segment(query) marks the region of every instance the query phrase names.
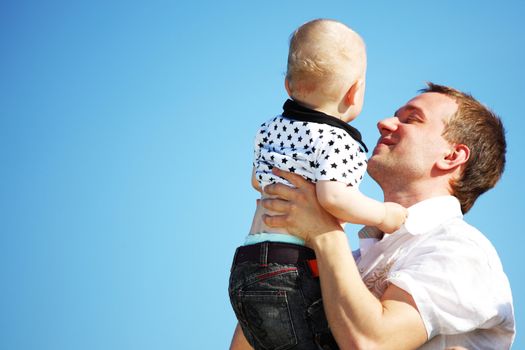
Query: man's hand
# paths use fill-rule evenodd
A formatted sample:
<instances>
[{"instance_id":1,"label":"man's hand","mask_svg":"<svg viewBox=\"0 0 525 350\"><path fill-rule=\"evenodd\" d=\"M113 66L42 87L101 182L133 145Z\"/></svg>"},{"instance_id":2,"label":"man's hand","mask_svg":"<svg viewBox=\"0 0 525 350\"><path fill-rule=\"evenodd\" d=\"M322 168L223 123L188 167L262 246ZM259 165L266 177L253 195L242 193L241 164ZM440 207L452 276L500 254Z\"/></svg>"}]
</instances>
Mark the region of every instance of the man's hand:
<instances>
[{"instance_id":1,"label":"man's hand","mask_svg":"<svg viewBox=\"0 0 525 350\"><path fill-rule=\"evenodd\" d=\"M263 217L264 223L270 227L279 227L284 228L289 232L303 239L307 243L318 235L327 232L343 230L338 220L321 207L317 199L315 185L299 175L282 171L274 167L272 170L274 174L287 180L296 187L295 188L282 184L278 183L266 186L264 192L269 195L279 197L262 199L262 203L265 208L280 214L271 216L266 215Z\"/></svg>"}]
</instances>

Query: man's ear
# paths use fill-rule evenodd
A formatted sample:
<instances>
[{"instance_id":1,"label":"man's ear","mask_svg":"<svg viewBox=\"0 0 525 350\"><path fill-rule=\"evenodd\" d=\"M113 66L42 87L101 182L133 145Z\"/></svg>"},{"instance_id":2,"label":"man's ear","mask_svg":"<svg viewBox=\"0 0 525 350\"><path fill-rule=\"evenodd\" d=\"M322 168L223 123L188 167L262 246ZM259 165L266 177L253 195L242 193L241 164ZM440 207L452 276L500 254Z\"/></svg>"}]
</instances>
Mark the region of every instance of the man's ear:
<instances>
[{"instance_id":1,"label":"man's ear","mask_svg":"<svg viewBox=\"0 0 525 350\"><path fill-rule=\"evenodd\" d=\"M436 165L441 170L451 170L464 164L468 161L470 154L470 150L467 145L461 144L457 144L452 147L444 156L444 157L439 160Z\"/></svg>"},{"instance_id":2,"label":"man's ear","mask_svg":"<svg viewBox=\"0 0 525 350\"><path fill-rule=\"evenodd\" d=\"M354 83L348 90L345 95L345 96L344 100L347 105L350 106L354 105L356 102L356 98L359 90L362 86L362 80L358 80L354 82Z\"/></svg>"}]
</instances>

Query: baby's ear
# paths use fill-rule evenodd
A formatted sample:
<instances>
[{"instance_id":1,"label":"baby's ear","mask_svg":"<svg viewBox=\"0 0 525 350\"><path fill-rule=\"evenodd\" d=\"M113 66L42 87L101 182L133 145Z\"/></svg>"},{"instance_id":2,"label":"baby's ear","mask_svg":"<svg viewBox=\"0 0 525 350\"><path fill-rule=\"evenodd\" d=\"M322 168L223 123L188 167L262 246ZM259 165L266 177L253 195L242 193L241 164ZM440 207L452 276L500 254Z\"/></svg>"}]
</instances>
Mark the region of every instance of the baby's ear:
<instances>
[{"instance_id":1,"label":"baby's ear","mask_svg":"<svg viewBox=\"0 0 525 350\"><path fill-rule=\"evenodd\" d=\"M285 88L287 92L290 97L292 96L291 91L289 80L286 77L284 83L285 84Z\"/></svg>"},{"instance_id":2,"label":"baby's ear","mask_svg":"<svg viewBox=\"0 0 525 350\"><path fill-rule=\"evenodd\" d=\"M345 96L345 101L348 106L353 106L356 102L356 98L360 88L362 88L363 84L362 80L356 80L350 87L347 92Z\"/></svg>"}]
</instances>

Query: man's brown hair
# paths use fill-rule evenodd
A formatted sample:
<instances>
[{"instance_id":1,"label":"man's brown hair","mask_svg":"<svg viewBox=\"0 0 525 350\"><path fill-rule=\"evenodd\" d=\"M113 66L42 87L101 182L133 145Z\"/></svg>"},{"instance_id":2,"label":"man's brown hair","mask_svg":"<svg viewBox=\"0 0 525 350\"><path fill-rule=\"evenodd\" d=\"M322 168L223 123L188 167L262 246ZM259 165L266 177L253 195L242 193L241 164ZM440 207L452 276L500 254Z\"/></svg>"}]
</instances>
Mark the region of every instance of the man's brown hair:
<instances>
[{"instance_id":1,"label":"man's brown hair","mask_svg":"<svg viewBox=\"0 0 525 350\"><path fill-rule=\"evenodd\" d=\"M459 105L456 112L446 123L443 136L447 141L456 144L465 144L470 150L470 155L459 178L452 179L450 183L453 195L459 199L463 213L468 212L478 197L488 190L494 187L504 171L506 147L505 132L501 119L495 113L468 94L449 87L435 84L429 82L427 88L421 90L422 93L431 92L441 93L450 97Z\"/></svg>"}]
</instances>

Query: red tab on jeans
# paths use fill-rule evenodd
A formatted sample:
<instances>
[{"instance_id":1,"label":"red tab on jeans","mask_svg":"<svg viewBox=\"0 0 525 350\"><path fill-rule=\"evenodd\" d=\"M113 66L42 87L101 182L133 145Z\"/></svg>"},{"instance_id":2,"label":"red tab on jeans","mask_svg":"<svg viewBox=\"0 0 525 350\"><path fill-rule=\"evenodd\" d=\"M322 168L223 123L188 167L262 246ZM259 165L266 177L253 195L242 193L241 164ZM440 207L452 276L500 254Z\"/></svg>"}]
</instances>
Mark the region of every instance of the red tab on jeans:
<instances>
[{"instance_id":1,"label":"red tab on jeans","mask_svg":"<svg viewBox=\"0 0 525 350\"><path fill-rule=\"evenodd\" d=\"M308 265L310 269L311 273L313 277L319 277L319 272L316 258L311 260L307 260Z\"/></svg>"}]
</instances>

